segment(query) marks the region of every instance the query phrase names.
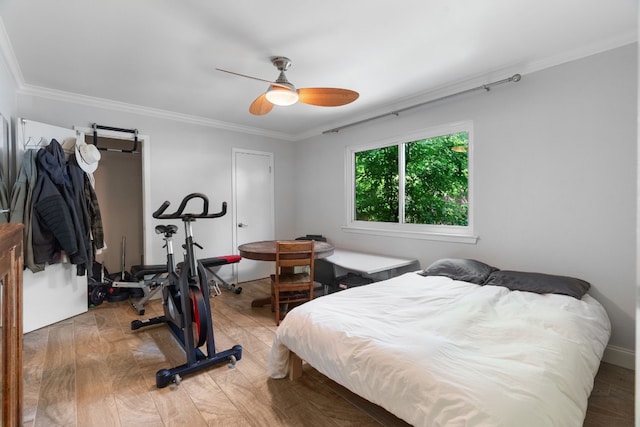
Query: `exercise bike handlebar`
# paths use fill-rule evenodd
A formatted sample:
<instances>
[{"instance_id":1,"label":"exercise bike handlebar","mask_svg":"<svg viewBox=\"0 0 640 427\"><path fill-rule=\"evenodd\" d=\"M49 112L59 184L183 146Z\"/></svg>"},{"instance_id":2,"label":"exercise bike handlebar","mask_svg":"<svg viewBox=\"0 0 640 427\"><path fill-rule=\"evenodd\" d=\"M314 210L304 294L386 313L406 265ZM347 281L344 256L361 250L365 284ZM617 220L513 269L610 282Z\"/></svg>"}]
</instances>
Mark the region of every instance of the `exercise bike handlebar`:
<instances>
[{"instance_id":1,"label":"exercise bike handlebar","mask_svg":"<svg viewBox=\"0 0 640 427\"><path fill-rule=\"evenodd\" d=\"M216 218L224 216L227 210L227 203L223 201L221 212L209 214L208 212L209 202L207 196L201 193L191 193L184 198L175 213L168 214L164 214L165 210L170 206L170 202L166 201L152 214L153 218L160 219L186 219L209 218ZM187 203L194 198L202 199L203 203L203 208L201 213L184 213Z\"/></svg>"}]
</instances>

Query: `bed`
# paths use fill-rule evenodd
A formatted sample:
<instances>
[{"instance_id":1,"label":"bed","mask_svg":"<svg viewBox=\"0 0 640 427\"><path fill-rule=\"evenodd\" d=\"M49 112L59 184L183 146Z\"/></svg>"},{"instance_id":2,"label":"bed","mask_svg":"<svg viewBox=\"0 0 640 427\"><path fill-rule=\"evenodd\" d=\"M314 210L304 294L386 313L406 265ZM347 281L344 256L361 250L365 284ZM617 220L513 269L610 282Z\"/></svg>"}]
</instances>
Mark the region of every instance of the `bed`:
<instances>
[{"instance_id":1,"label":"bed","mask_svg":"<svg viewBox=\"0 0 640 427\"><path fill-rule=\"evenodd\" d=\"M269 358L269 376L282 379L289 375L291 361L303 360L334 381L410 423L417 426L582 426L594 378L610 336L610 323L604 308L587 293L590 284L578 279L534 273L503 271L475 260L442 259L423 271L413 272L387 280L321 297L291 310L277 329Z\"/></svg>"}]
</instances>

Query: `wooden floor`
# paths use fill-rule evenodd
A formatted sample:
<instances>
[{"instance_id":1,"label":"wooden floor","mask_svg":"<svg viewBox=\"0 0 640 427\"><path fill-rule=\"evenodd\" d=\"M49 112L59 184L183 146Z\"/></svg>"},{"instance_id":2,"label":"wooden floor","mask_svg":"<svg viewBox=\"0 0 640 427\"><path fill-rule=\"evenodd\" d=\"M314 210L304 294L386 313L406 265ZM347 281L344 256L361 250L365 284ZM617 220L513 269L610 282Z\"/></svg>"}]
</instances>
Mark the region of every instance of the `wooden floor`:
<instances>
[{"instance_id":1,"label":"wooden floor","mask_svg":"<svg viewBox=\"0 0 640 427\"><path fill-rule=\"evenodd\" d=\"M180 385L157 389L155 385L155 371L185 363L184 354L172 337L167 327L162 325L130 331L130 321L161 315L161 303L156 300L148 304L146 316L138 316L126 303L105 303L81 315L24 335L24 426L31 426L233 426L402 426L407 424L380 408L362 399L305 365L303 377L295 382L269 379L266 373L267 360L276 326L270 308L251 308L250 300L268 295L268 281L242 283L243 291L239 296L223 289L223 295L212 298L216 348L219 352L240 343L243 347L243 358L233 370L224 364L184 378ZM633 426L634 394L633 371L602 363L589 404L585 426Z\"/></svg>"}]
</instances>

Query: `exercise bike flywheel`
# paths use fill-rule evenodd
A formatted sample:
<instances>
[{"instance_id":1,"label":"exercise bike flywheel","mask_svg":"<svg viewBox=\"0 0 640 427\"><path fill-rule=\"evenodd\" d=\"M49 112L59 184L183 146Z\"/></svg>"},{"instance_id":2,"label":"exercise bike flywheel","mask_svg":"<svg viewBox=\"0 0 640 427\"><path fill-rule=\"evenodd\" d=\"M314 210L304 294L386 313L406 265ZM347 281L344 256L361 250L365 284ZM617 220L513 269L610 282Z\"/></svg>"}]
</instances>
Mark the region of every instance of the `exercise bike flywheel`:
<instances>
[{"instance_id":1,"label":"exercise bike flywheel","mask_svg":"<svg viewBox=\"0 0 640 427\"><path fill-rule=\"evenodd\" d=\"M202 293L199 287L191 284L189 288L189 293L192 305L193 332L195 347L200 347L206 342L208 330L207 329L207 311L205 301Z\"/></svg>"}]
</instances>

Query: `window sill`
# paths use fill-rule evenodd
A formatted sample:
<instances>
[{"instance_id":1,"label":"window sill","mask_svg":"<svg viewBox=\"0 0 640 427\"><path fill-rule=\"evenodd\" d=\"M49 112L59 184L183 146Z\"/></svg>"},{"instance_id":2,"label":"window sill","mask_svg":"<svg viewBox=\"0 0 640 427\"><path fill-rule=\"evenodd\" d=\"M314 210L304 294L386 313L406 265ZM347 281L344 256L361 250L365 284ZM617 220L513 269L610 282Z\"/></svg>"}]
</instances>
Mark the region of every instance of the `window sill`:
<instances>
[{"instance_id":1,"label":"window sill","mask_svg":"<svg viewBox=\"0 0 640 427\"><path fill-rule=\"evenodd\" d=\"M440 241L454 243L477 244L478 236L462 234L453 234L399 230L380 229L363 227L349 226L342 226L341 228L344 232L395 237Z\"/></svg>"}]
</instances>

